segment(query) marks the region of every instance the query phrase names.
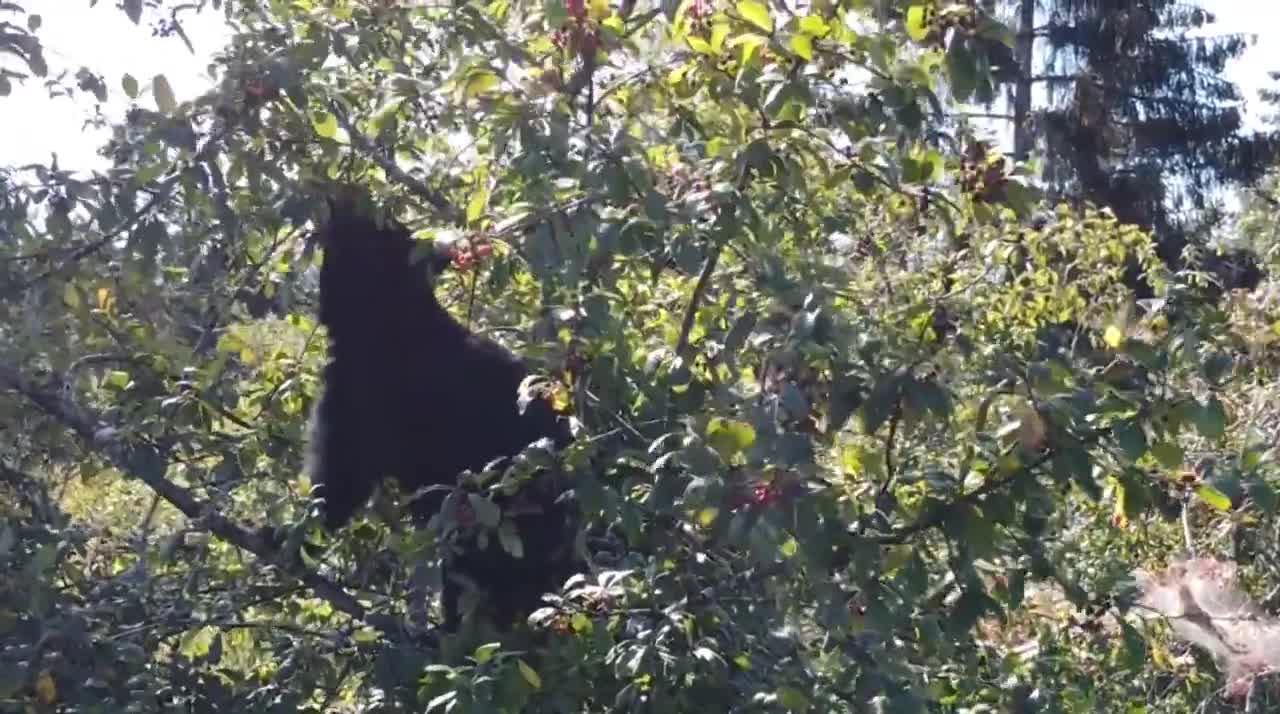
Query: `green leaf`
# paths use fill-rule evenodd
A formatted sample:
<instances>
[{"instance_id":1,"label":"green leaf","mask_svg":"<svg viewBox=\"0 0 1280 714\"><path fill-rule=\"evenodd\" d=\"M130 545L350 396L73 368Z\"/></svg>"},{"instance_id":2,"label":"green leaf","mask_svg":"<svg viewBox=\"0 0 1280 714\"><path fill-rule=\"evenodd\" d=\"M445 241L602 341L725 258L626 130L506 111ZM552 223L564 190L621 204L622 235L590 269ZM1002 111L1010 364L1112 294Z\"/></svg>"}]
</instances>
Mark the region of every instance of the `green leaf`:
<instances>
[{"instance_id":1,"label":"green leaf","mask_svg":"<svg viewBox=\"0 0 1280 714\"><path fill-rule=\"evenodd\" d=\"M766 32L772 32L773 28L773 22L767 5L759 0L740 0L737 5L737 10L745 19Z\"/></svg>"},{"instance_id":2,"label":"green leaf","mask_svg":"<svg viewBox=\"0 0 1280 714\"><path fill-rule=\"evenodd\" d=\"M1215 395L1205 404L1195 411L1193 415L1194 424L1201 435L1210 440L1219 440L1225 435L1227 418L1224 406Z\"/></svg>"},{"instance_id":3,"label":"green leaf","mask_svg":"<svg viewBox=\"0 0 1280 714\"><path fill-rule=\"evenodd\" d=\"M375 134L380 134L396 120L399 111L404 101L404 97L392 97L379 108L374 113L370 118L370 127Z\"/></svg>"},{"instance_id":4,"label":"green leaf","mask_svg":"<svg viewBox=\"0 0 1280 714\"><path fill-rule=\"evenodd\" d=\"M1217 489L1204 483L1196 489L1197 496L1203 501L1214 508L1220 511L1226 512L1230 511L1232 506L1231 499Z\"/></svg>"},{"instance_id":5,"label":"green leaf","mask_svg":"<svg viewBox=\"0 0 1280 714\"><path fill-rule=\"evenodd\" d=\"M1184 453L1181 447L1174 442L1163 441L1151 446L1150 450L1153 456L1165 467L1171 470L1180 468L1184 462Z\"/></svg>"},{"instance_id":6,"label":"green leaf","mask_svg":"<svg viewBox=\"0 0 1280 714\"><path fill-rule=\"evenodd\" d=\"M1263 480L1251 480L1246 487L1249 496L1263 513L1269 515L1273 515L1277 512L1278 499L1275 490Z\"/></svg>"},{"instance_id":7,"label":"green leaf","mask_svg":"<svg viewBox=\"0 0 1280 714\"><path fill-rule=\"evenodd\" d=\"M929 30L927 22L928 14L928 8L924 5L914 5L908 8L906 19L906 29L911 39L917 42L921 42L928 36Z\"/></svg>"},{"instance_id":8,"label":"green leaf","mask_svg":"<svg viewBox=\"0 0 1280 714\"><path fill-rule=\"evenodd\" d=\"M502 522L498 529L498 536L503 549L513 557L519 559L524 557L524 553L523 542L516 529L514 522L507 520Z\"/></svg>"},{"instance_id":9,"label":"green leaf","mask_svg":"<svg viewBox=\"0 0 1280 714\"><path fill-rule=\"evenodd\" d=\"M522 659L517 659L517 667L523 679L532 687L539 690L542 688L542 681L538 673L528 664Z\"/></svg>"},{"instance_id":10,"label":"green leaf","mask_svg":"<svg viewBox=\"0 0 1280 714\"><path fill-rule=\"evenodd\" d=\"M139 91L139 85L136 79L130 73L125 73L123 76L121 81L123 90L130 99L136 99Z\"/></svg>"},{"instance_id":11,"label":"green leaf","mask_svg":"<svg viewBox=\"0 0 1280 714\"><path fill-rule=\"evenodd\" d=\"M699 510L695 517L696 522L703 528L709 528L715 521L718 517L719 513L719 509L715 507L706 507Z\"/></svg>"},{"instance_id":12,"label":"green leaf","mask_svg":"<svg viewBox=\"0 0 1280 714\"><path fill-rule=\"evenodd\" d=\"M922 166L925 170L922 173L922 181L927 182L934 182L942 179L945 169L945 160L941 153L935 150L930 150L921 158Z\"/></svg>"},{"instance_id":13,"label":"green leaf","mask_svg":"<svg viewBox=\"0 0 1280 714\"><path fill-rule=\"evenodd\" d=\"M495 88L500 84L500 79L496 73L488 70L480 70L472 73L468 78L463 93L465 100L478 96Z\"/></svg>"},{"instance_id":14,"label":"green leaf","mask_svg":"<svg viewBox=\"0 0 1280 714\"><path fill-rule=\"evenodd\" d=\"M314 128L319 136L331 139L335 137L337 133L338 127L336 116L329 112L325 111L320 111L313 116L312 123Z\"/></svg>"},{"instance_id":15,"label":"green leaf","mask_svg":"<svg viewBox=\"0 0 1280 714\"><path fill-rule=\"evenodd\" d=\"M950 43L946 56L947 70L951 80L951 90L956 100L962 102L967 101L977 88L979 77L978 63L974 55L969 49L967 37L958 36Z\"/></svg>"},{"instance_id":16,"label":"green leaf","mask_svg":"<svg viewBox=\"0 0 1280 714\"><path fill-rule=\"evenodd\" d=\"M821 17L816 15L809 15L804 17L800 18L798 25L801 32L816 37L822 37L830 32L830 27L826 21Z\"/></svg>"},{"instance_id":17,"label":"green leaf","mask_svg":"<svg viewBox=\"0 0 1280 714\"><path fill-rule=\"evenodd\" d=\"M162 74L158 74L154 76L152 84L153 95L160 111L167 114L171 113L176 109L177 103L173 90L166 77Z\"/></svg>"},{"instance_id":18,"label":"green leaf","mask_svg":"<svg viewBox=\"0 0 1280 714\"><path fill-rule=\"evenodd\" d=\"M491 660L496 653L501 649L501 642L492 642L481 645L474 650L472 657L479 664L484 664Z\"/></svg>"},{"instance_id":19,"label":"green leaf","mask_svg":"<svg viewBox=\"0 0 1280 714\"><path fill-rule=\"evenodd\" d=\"M736 36L728 41L728 46L733 47L742 46L742 57L741 61L743 65L748 64L756 52L768 42L767 38L757 34L750 33L740 35Z\"/></svg>"},{"instance_id":20,"label":"green leaf","mask_svg":"<svg viewBox=\"0 0 1280 714\"><path fill-rule=\"evenodd\" d=\"M709 42L700 37L693 35L688 35L685 39L690 48L701 54L714 55L715 52Z\"/></svg>"},{"instance_id":21,"label":"green leaf","mask_svg":"<svg viewBox=\"0 0 1280 714\"><path fill-rule=\"evenodd\" d=\"M756 435L754 428L749 424L743 421L729 420L717 417L709 421L707 432L707 439L710 446L718 452L722 459L728 460L734 456L747 450L755 443Z\"/></svg>"},{"instance_id":22,"label":"green leaf","mask_svg":"<svg viewBox=\"0 0 1280 714\"><path fill-rule=\"evenodd\" d=\"M482 217L488 205L489 197L489 191L487 186L483 186L478 188L472 195L467 205L466 212L466 221L469 223L474 223Z\"/></svg>"},{"instance_id":23,"label":"green leaf","mask_svg":"<svg viewBox=\"0 0 1280 714\"><path fill-rule=\"evenodd\" d=\"M793 52L807 61L811 61L813 57L812 39L809 35L797 34L791 37L789 44Z\"/></svg>"},{"instance_id":24,"label":"green leaf","mask_svg":"<svg viewBox=\"0 0 1280 714\"><path fill-rule=\"evenodd\" d=\"M63 303L68 307L74 310L82 304L80 293L74 283L68 283L64 286L63 293Z\"/></svg>"},{"instance_id":25,"label":"green leaf","mask_svg":"<svg viewBox=\"0 0 1280 714\"><path fill-rule=\"evenodd\" d=\"M1132 463L1145 455L1148 449L1147 440L1145 434L1138 424L1131 420L1127 420L1114 425L1112 432L1114 437L1124 456Z\"/></svg>"},{"instance_id":26,"label":"green leaf","mask_svg":"<svg viewBox=\"0 0 1280 714\"><path fill-rule=\"evenodd\" d=\"M804 693L797 689L785 686L780 688L776 692L779 704L789 711L794 712L807 712L811 707L811 703Z\"/></svg>"},{"instance_id":27,"label":"green leaf","mask_svg":"<svg viewBox=\"0 0 1280 714\"><path fill-rule=\"evenodd\" d=\"M501 509L492 501L478 494L468 494L468 500L476 516L478 522L488 528L496 528L501 520Z\"/></svg>"},{"instance_id":28,"label":"green leaf","mask_svg":"<svg viewBox=\"0 0 1280 714\"><path fill-rule=\"evenodd\" d=\"M731 25L727 22L721 22L713 25L711 35L710 45L713 53L718 54L722 51L725 45L725 41L731 31Z\"/></svg>"}]
</instances>

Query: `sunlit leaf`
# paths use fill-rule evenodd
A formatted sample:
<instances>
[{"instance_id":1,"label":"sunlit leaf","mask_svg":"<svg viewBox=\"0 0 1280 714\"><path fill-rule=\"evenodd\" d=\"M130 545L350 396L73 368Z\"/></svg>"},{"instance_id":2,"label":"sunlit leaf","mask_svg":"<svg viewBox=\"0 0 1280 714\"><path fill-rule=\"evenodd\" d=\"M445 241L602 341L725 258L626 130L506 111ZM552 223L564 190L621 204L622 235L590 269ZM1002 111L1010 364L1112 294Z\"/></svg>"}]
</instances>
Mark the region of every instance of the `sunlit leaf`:
<instances>
[{"instance_id":1,"label":"sunlit leaf","mask_svg":"<svg viewBox=\"0 0 1280 714\"><path fill-rule=\"evenodd\" d=\"M812 38L807 35L797 34L791 37L789 44L793 52L807 61L813 60L813 43Z\"/></svg>"},{"instance_id":2,"label":"sunlit leaf","mask_svg":"<svg viewBox=\"0 0 1280 714\"><path fill-rule=\"evenodd\" d=\"M480 185L476 188L467 204L466 213L466 219L468 223L474 223L483 216L488 205L489 197L489 192L487 186Z\"/></svg>"},{"instance_id":3,"label":"sunlit leaf","mask_svg":"<svg viewBox=\"0 0 1280 714\"><path fill-rule=\"evenodd\" d=\"M773 22L767 5L760 0L739 0L736 7L739 13L745 19L766 32L772 32L773 28Z\"/></svg>"},{"instance_id":4,"label":"sunlit leaf","mask_svg":"<svg viewBox=\"0 0 1280 714\"><path fill-rule=\"evenodd\" d=\"M928 24L929 6L916 4L909 7L907 11L906 20L906 27L908 34L913 41L920 42L928 36L929 30Z\"/></svg>"},{"instance_id":5,"label":"sunlit leaf","mask_svg":"<svg viewBox=\"0 0 1280 714\"><path fill-rule=\"evenodd\" d=\"M1113 349L1117 349L1124 343L1124 332L1118 325L1108 325L1104 332L1104 340L1107 345Z\"/></svg>"},{"instance_id":6,"label":"sunlit leaf","mask_svg":"<svg viewBox=\"0 0 1280 714\"><path fill-rule=\"evenodd\" d=\"M1197 496L1203 501L1217 510L1226 512L1231 510L1232 506L1231 499L1217 489L1206 484L1203 484L1197 487L1196 492Z\"/></svg>"},{"instance_id":7,"label":"sunlit leaf","mask_svg":"<svg viewBox=\"0 0 1280 714\"><path fill-rule=\"evenodd\" d=\"M480 70L472 73L468 76L463 93L464 99L470 99L493 90L500 84L500 79L496 73L486 70Z\"/></svg>"}]
</instances>

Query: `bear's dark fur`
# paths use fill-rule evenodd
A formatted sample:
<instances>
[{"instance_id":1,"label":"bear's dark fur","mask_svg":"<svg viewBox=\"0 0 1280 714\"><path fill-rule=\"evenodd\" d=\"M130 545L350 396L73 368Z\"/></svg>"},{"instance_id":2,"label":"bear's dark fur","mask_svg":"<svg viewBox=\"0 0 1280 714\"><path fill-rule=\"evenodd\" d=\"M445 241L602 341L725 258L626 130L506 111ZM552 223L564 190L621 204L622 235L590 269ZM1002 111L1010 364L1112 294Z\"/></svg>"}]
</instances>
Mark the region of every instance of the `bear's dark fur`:
<instances>
[{"instance_id":1,"label":"bear's dark fur","mask_svg":"<svg viewBox=\"0 0 1280 714\"><path fill-rule=\"evenodd\" d=\"M380 223L351 201L330 201L330 218L318 234L324 253L319 284L319 319L328 329L329 349L322 394L313 416L309 460L311 479L324 499L325 526L337 530L370 498L382 477L395 478L408 493L430 485L454 486L460 471L479 472L495 459L515 455L531 443L548 437L561 449L571 440L567 424L544 399L533 398L522 415L517 404L518 387L529 372L519 359L497 343L471 333L445 310L433 293L433 277L449 265L451 255L443 248L428 248L394 222ZM558 492L527 483L520 498L536 507L513 517L524 546L521 559L506 553L494 532L483 550L474 544L446 564L444 594L446 628L457 627L461 589L450 575L463 574L479 587L494 623L504 627L542 605L541 594L557 590L575 567L572 544L576 529L576 510L572 501L557 500ZM439 510L447 491L437 489L413 501L414 516L425 521ZM411 260L424 248L428 260Z\"/></svg>"}]
</instances>

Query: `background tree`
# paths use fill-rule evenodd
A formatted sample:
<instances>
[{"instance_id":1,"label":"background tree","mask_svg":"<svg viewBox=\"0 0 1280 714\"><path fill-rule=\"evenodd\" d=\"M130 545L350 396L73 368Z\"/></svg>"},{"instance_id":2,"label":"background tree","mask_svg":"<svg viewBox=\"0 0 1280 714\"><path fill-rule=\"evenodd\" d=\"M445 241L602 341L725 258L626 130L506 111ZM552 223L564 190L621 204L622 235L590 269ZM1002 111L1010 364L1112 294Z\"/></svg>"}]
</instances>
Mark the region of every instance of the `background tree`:
<instances>
[{"instance_id":1,"label":"background tree","mask_svg":"<svg viewBox=\"0 0 1280 714\"><path fill-rule=\"evenodd\" d=\"M1159 253L1169 266L1184 267L1182 251L1190 242L1203 247L1221 218L1222 190L1251 184L1273 163L1276 139L1269 133L1246 134L1242 129L1240 93L1224 75L1225 65L1246 50L1248 37L1202 34L1205 28L1212 30L1213 15L1191 2L1102 2L1070 0L1039 4L1029 0L1007 4L1006 14L1018 17L1021 73L1013 88L1015 155L1024 157L1036 142L1045 159L1043 179L1057 196L1084 199L1111 208L1121 220L1145 227L1156 235ZM1044 97L1039 109L1033 113L1033 97Z\"/></svg>"}]
</instances>

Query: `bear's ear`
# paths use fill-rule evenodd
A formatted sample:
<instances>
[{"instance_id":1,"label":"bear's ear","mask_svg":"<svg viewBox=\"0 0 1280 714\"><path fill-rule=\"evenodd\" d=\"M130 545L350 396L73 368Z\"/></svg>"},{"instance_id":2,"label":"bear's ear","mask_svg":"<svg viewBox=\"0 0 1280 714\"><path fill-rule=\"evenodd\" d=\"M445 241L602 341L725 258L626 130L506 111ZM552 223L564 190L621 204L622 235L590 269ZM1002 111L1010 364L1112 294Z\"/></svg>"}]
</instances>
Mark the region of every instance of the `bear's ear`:
<instances>
[{"instance_id":1,"label":"bear's ear","mask_svg":"<svg viewBox=\"0 0 1280 714\"><path fill-rule=\"evenodd\" d=\"M325 199L328 210L328 220L335 221L358 219L369 220L371 198L367 191L360 186L341 184L331 187L325 194Z\"/></svg>"}]
</instances>

